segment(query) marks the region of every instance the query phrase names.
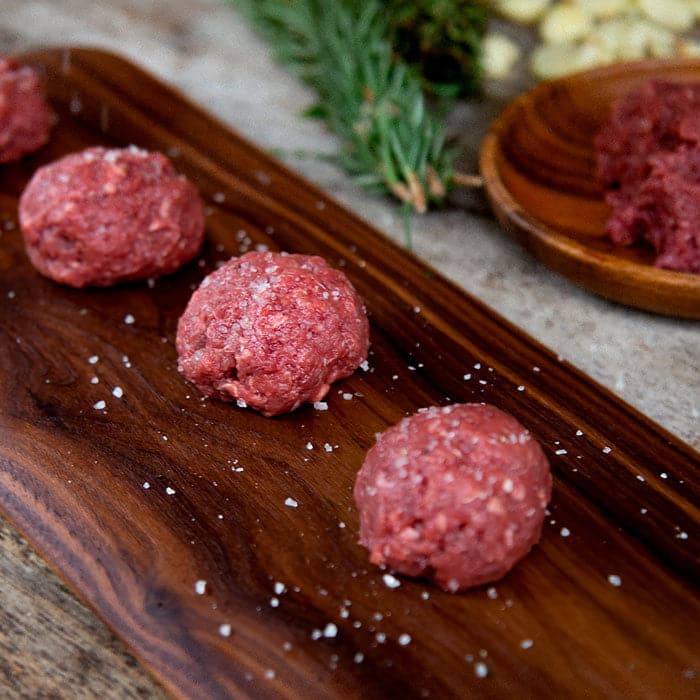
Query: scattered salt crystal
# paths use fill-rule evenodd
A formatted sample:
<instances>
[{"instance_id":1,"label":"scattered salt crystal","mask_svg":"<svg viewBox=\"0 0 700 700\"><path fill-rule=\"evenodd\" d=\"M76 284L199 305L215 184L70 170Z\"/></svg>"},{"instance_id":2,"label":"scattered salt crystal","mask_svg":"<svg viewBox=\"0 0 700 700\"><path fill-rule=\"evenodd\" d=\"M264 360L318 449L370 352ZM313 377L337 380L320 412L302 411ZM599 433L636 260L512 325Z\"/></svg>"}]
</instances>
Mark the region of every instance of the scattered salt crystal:
<instances>
[{"instance_id":1,"label":"scattered salt crystal","mask_svg":"<svg viewBox=\"0 0 700 700\"><path fill-rule=\"evenodd\" d=\"M327 638L335 638L338 632L338 628L334 623L330 622L326 626L323 631L323 636Z\"/></svg>"},{"instance_id":2,"label":"scattered salt crystal","mask_svg":"<svg viewBox=\"0 0 700 700\"><path fill-rule=\"evenodd\" d=\"M357 664L361 664L364 659L364 654L360 652L357 652L354 657L354 662Z\"/></svg>"},{"instance_id":3,"label":"scattered salt crystal","mask_svg":"<svg viewBox=\"0 0 700 700\"><path fill-rule=\"evenodd\" d=\"M93 384L98 384L99 382L99 380L97 376L93 376L90 381L92 385Z\"/></svg>"},{"instance_id":4,"label":"scattered salt crystal","mask_svg":"<svg viewBox=\"0 0 700 700\"><path fill-rule=\"evenodd\" d=\"M602 450L603 453L605 454L609 454L612 450L612 448L608 446L605 446Z\"/></svg>"},{"instance_id":5,"label":"scattered salt crystal","mask_svg":"<svg viewBox=\"0 0 700 700\"><path fill-rule=\"evenodd\" d=\"M168 441L168 436L164 434L162 436L163 441Z\"/></svg>"},{"instance_id":6,"label":"scattered salt crystal","mask_svg":"<svg viewBox=\"0 0 700 700\"><path fill-rule=\"evenodd\" d=\"M608 576L608 582L612 585L616 587L617 587L621 586L622 580L621 582L621 577L618 575L612 574Z\"/></svg>"},{"instance_id":7,"label":"scattered salt crystal","mask_svg":"<svg viewBox=\"0 0 700 700\"><path fill-rule=\"evenodd\" d=\"M16 294L14 290L10 290L9 292L8 290L7 297L9 299L14 299L16 295Z\"/></svg>"},{"instance_id":8,"label":"scattered salt crystal","mask_svg":"<svg viewBox=\"0 0 700 700\"><path fill-rule=\"evenodd\" d=\"M92 365L96 364L99 360L99 356L95 355L92 355L92 356L88 358L88 363Z\"/></svg>"},{"instance_id":9,"label":"scattered salt crystal","mask_svg":"<svg viewBox=\"0 0 700 700\"><path fill-rule=\"evenodd\" d=\"M641 475L637 475L636 478L641 482L645 482L645 478Z\"/></svg>"},{"instance_id":10,"label":"scattered salt crystal","mask_svg":"<svg viewBox=\"0 0 700 700\"><path fill-rule=\"evenodd\" d=\"M338 524L338 526L340 529L344 529L346 526L346 524L342 521L341 520Z\"/></svg>"},{"instance_id":11,"label":"scattered salt crystal","mask_svg":"<svg viewBox=\"0 0 700 700\"><path fill-rule=\"evenodd\" d=\"M367 360L365 360L360 364L360 368L364 371L366 372L369 371L369 364Z\"/></svg>"},{"instance_id":12,"label":"scattered salt crystal","mask_svg":"<svg viewBox=\"0 0 700 700\"><path fill-rule=\"evenodd\" d=\"M424 590L421 594L421 598L424 600L428 600L430 597L430 596L429 592L425 591Z\"/></svg>"},{"instance_id":13,"label":"scattered salt crystal","mask_svg":"<svg viewBox=\"0 0 700 700\"><path fill-rule=\"evenodd\" d=\"M512 493L514 487L512 479L508 478L506 478L503 482L502 486L502 490L506 493Z\"/></svg>"},{"instance_id":14,"label":"scattered salt crystal","mask_svg":"<svg viewBox=\"0 0 700 700\"><path fill-rule=\"evenodd\" d=\"M468 373L463 375L463 379L466 381L470 380L472 378L472 374Z\"/></svg>"},{"instance_id":15,"label":"scattered salt crystal","mask_svg":"<svg viewBox=\"0 0 700 700\"><path fill-rule=\"evenodd\" d=\"M384 583L388 588L393 589L398 588L401 584L400 580L390 574L384 574L382 578Z\"/></svg>"},{"instance_id":16,"label":"scattered salt crystal","mask_svg":"<svg viewBox=\"0 0 700 700\"><path fill-rule=\"evenodd\" d=\"M640 511L640 513L644 515L645 514L649 511L648 510L647 508L641 508Z\"/></svg>"},{"instance_id":17,"label":"scattered salt crystal","mask_svg":"<svg viewBox=\"0 0 700 700\"><path fill-rule=\"evenodd\" d=\"M327 452L333 452L333 446L326 442L324 445L324 450Z\"/></svg>"},{"instance_id":18,"label":"scattered salt crystal","mask_svg":"<svg viewBox=\"0 0 700 700\"><path fill-rule=\"evenodd\" d=\"M676 536L676 538L684 540L688 539L688 535L687 532L683 531L680 531Z\"/></svg>"},{"instance_id":19,"label":"scattered salt crystal","mask_svg":"<svg viewBox=\"0 0 700 700\"><path fill-rule=\"evenodd\" d=\"M523 385L519 385L517 388L517 390L521 392L525 390L525 386Z\"/></svg>"},{"instance_id":20,"label":"scattered salt crystal","mask_svg":"<svg viewBox=\"0 0 700 700\"><path fill-rule=\"evenodd\" d=\"M134 324L135 322L135 318L132 314L128 313L124 318L124 323L128 325Z\"/></svg>"},{"instance_id":21,"label":"scattered salt crystal","mask_svg":"<svg viewBox=\"0 0 700 700\"><path fill-rule=\"evenodd\" d=\"M207 583L206 580L197 580L194 587L196 595L204 595L206 591L206 587Z\"/></svg>"},{"instance_id":22,"label":"scattered salt crystal","mask_svg":"<svg viewBox=\"0 0 700 700\"><path fill-rule=\"evenodd\" d=\"M222 203L225 199L225 195L221 192L217 192L213 194L213 200L218 203Z\"/></svg>"},{"instance_id":23,"label":"scattered salt crystal","mask_svg":"<svg viewBox=\"0 0 700 700\"><path fill-rule=\"evenodd\" d=\"M298 502L294 499L290 497L287 497L285 501L285 505L289 507L295 508L298 507Z\"/></svg>"},{"instance_id":24,"label":"scattered salt crystal","mask_svg":"<svg viewBox=\"0 0 700 700\"><path fill-rule=\"evenodd\" d=\"M534 643L532 639L525 639L520 642L520 647L525 650L530 649L533 645Z\"/></svg>"},{"instance_id":25,"label":"scattered salt crystal","mask_svg":"<svg viewBox=\"0 0 700 700\"><path fill-rule=\"evenodd\" d=\"M411 636L406 633L402 633L398 638L398 642L401 646L405 646L409 644L412 640Z\"/></svg>"},{"instance_id":26,"label":"scattered salt crystal","mask_svg":"<svg viewBox=\"0 0 700 700\"><path fill-rule=\"evenodd\" d=\"M375 637L376 641L380 644L384 644L386 641L386 634L380 632L375 635Z\"/></svg>"},{"instance_id":27,"label":"scattered salt crystal","mask_svg":"<svg viewBox=\"0 0 700 700\"><path fill-rule=\"evenodd\" d=\"M270 606L274 608L280 607L279 606L279 599L275 597L272 597L269 602Z\"/></svg>"},{"instance_id":28,"label":"scattered salt crystal","mask_svg":"<svg viewBox=\"0 0 700 700\"><path fill-rule=\"evenodd\" d=\"M413 309L414 313L420 313L421 309L420 306L414 306Z\"/></svg>"},{"instance_id":29,"label":"scattered salt crystal","mask_svg":"<svg viewBox=\"0 0 700 700\"><path fill-rule=\"evenodd\" d=\"M165 491L167 495L173 495L177 492L175 490L170 487L166 487Z\"/></svg>"},{"instance_id":30,"label":"scattered salt crystal","mask_svg":"<svg viewBox=\"0 0 700 700\"><path fill-rule=\"evenodd\" d=\"M318 402L314 402L313 406L315 410L323 411L328 410L328 405L326 402L322 401L316 401Z\"/></svg>"},{"instance_id":31,"label":"scattered salt crystal","mask_svg":"<svg viewBox=\"0 0 700 700\"><path fill-rule=\"evenodd\" d=\"M578 430L577 430L575 434L577 435L575 436L582 436L583 434L583 433L580 429Z\"/></svg>"},{"instance_id":32,"label":"scattered salt crystal","mask_svg":"<svg viewBox=\"0 0 700 700\"><path fill-rule=\"evenodd\" d=\"M564 527L562 529L561 527L560 533L562 537L567 537L570 535L570 531L568 528Z\"/></svg>"},{"instance_id":33,"label":"scattered salt crystal","mask_svg":"<svg viewBox=\"0 0 700 700\"><path fill-rule=\"evenodd\" d=\"M227 623L226 623L219 625L219 634L224 637L230 637L231 633L231 625Z\"/></svg>"},{"instance_id":34,"label":"scattered salt crystal","mask_svg":"<svg viewBox=\"0 0 700 700\"><path fill-rule=\"evenodd\" d=\"M290 642L286 641L285 641L282 646L284 651L288 652L292 650L293 646Z\"/></svg>"},{"instance_id":35,"label":"scattered salt crystal","mask_svg":"<svg viewBox=\"0 0 700 700\"><path fill-rule=\"evenodd\" d=\"M557 455L565 455L568 453L566 449L558 449L560 450L556 450L555 453Z\"/></svg>"},{"instance_id":36,"label":"scattered salt crystal","mask_svg":"<svg viewBox=\"0 0 700 700\"><path fill-rule=\"evenodd\" d=\"M489 671L487 665L482 662L477 662L474 667L475 675L479 678L484 678L488 676Z\"/></svg>"},{"instance_id":37,"label":"scattered salt crystal","mask_svg":"<svg viewBox=\"0 0 700 700\"><path fill-rule=\"evenodd\" d=\"M121 398L123 395L123 391L121 387L120 386L116 386L112 391L112 395L117 398Z\"/></svg>"},{"instance_id":38,"label":"scattered salt crystal","mask_svg":"<svg viewBox=\"0 0 700 700\"><path fill-rule=\"evenodd\" d=\"M96 402L93 406L93 408L97 410L101 410L105 408L107 403L103 400L101 400Z\"/></svg>"},{"instance_id":39,"label":"scattered salt crystal","mask_svg":"<svg viewBox=\"0 0 700 700\"><path fill-rule=\"evenodd\" d=\"M306 448L308 450L313 450L314 447L312 443L309 441L308 443L307 441Z\"/></svg>"},{"instance_id":40,"label":"scattered salt crystal","mask_svg":"<svg viewBox=\"0 0 700 700\"><path fill-rule=\"evenodd\" d=\"M143 489L149 489L150 487L150 483L147 481L146 480L143 484Z\"/></svg>"},{"instance_id":41,"label":"scattered salt crystal","mask_svg":"<svg viewBox=\"0 0 700 700\"><path fill-rule=\"evenodd\" d=\"M481 368L481 363L477 363L473 365L474 369L478 369L477 370Z\"/></svg>"},{"instance_id":42,"label":"scattered salt crystal","mask_svg":"<svg viewBox=\"0 0 700 700\"><path fill-rule=\"evenodd\" d=\"M246 408L247 406L247 404L245 400L241 398L238 398L236 401L236 405L241 408Z\"/></svg>"},{"instance_id":43,"label":"scattered salt crystal","mask_svg":"<svg viewBox=\"0 0 700 700\"><path fill-rule=\"evenodd\" d=\"M353 395L354 394L345 392L345 393L342 394L342 398L345 400L351 400L353 397Z\"/></svg>"},{"instance_id":44,"label":"scattered salt crystal","mask_svg":"<svg viewBox=\"0 0 700 700\"><path fill-rule=\"evenodd\" d=\"M663 472L659 474L662 479L666 479L668 478L668 474L666 472Z\"/></svg>"},{"instance_id":45,"label":"scattered salt crystal","mask_svg":"<svg viewBox=\"0 0 700 700\"><path fill-rule=\"evenodd\" d=\"M487 596L488 598L493 600L498 598L498 593L495 587L489 587L487 590Z\"/></svg>"}]
</instances>

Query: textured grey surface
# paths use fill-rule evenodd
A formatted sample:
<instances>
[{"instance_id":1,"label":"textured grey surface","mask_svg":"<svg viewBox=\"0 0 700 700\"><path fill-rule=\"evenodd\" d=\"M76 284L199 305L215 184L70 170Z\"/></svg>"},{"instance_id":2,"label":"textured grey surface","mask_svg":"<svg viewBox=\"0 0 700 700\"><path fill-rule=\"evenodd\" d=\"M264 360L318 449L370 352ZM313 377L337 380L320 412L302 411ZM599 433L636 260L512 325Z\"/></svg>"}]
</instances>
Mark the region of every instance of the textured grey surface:
<instances>
[{"instance_id":1,"label":"textured grey surface","mask_svg":"<svg viewBox=\"0 0 700 700\"><path fill-rule=\"evenodd\" d=\"M173 85L264 149L280 149L287 163L398 242L403 239L401 220L393 203L370 197L354 187L341 172L319 159L292 157L292 149L314 154L332 152L337 144L318 122L303 120L299 115L314 97L283 68L273 63L267 49L229 6L218 0L112 0L108 3L79 0L2 0L0 7L0 52L14 52L49 45L95 45L125 54ZM700 325L638 312L589 295L537 263L501 232L477 195L462 195L454 208L413 220L415 252L464 288L684 440L700 449ZM9 698L156 697L162 692L94 616L79 604L8 524L0 520L0 696ZM490 97L457 110L450 121L466 145L465 168L473 167L479 140L489 121L517 86L494 86Z\"/></svg>"}]
</instances>

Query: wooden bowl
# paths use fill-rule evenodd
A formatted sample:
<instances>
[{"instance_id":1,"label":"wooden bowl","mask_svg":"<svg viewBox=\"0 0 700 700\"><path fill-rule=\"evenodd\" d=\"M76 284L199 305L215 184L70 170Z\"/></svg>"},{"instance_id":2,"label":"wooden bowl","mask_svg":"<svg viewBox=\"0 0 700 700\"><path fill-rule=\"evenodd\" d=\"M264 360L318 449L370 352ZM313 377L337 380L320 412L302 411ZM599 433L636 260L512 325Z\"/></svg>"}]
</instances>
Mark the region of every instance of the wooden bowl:
<instances>
[{"instance_id":1,"label":"wooden bowl","mask_svg":"<svg viewBox=\"0 0 700 700\"><path fill-rule=\"evenodd\" d=\"M542 262L581 286L609 299L634 307L672 316L700 319L700 275L664 270L654 267L652 250L642 245L625 248L613 245L605 236L605 225L610 212L596 179L594 138L608 118L611 103L651 77L679 81L700 81L700 61L687 59L670 61L653 60L602 67L541 84L513 100L492 125L481 146L480 165L487 194L499 222Z\"/></svg>"}]
</instances>

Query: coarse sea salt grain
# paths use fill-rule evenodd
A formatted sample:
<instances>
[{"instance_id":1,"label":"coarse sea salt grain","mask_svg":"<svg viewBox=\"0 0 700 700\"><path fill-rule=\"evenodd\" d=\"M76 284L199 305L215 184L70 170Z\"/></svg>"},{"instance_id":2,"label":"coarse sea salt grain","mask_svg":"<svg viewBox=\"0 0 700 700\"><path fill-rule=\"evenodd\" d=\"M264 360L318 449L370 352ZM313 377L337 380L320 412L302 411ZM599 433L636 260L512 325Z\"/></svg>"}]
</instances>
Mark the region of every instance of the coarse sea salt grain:
<instances>
[{"instance_id":1,"label":"coarse sea salt grain","mask_svg":"<svg viewBox=\"0 0 700 700\"><path fill-rule=\"evenodd\" d=\"M555 451L556 456L557 455L564 455L568 454L567 450L565 449L559 449Z\"/></svg>"},{"instance_id":2,"label":"coarse sea salt grain","mask_svg":"<svg viewBox=\"0 0 700 700\"><path fill-rule=\"evenodd\" d=\"M207 583L206 580L196 580L194 587L196 595L204 595L206 591L206 587Z\"/></svg>"},{"instance_id":3,"label":"coarse sea salt grain","mask_svg":"<svg viewBox=\"0 0 700 700\"><path fill-rule=\"evenodd\" d=\"M327 452L333 452L333 446L328 443L325 443L324 446L324 450Z\"/></svg>"},{"instance_id":4,"label":"coarse sea salt grain","mask_svg":"<svg viewBox=\"0 0 700 700\"><path fill-rule=\"evenodd\" d=\"M398 637L398 641L399 645L404 646L409 645L412 640L412 636L407 633L403 633Z\"/></svg>"},{"instance_id":5,"label":"coarse sea salt grain","mask_svg":"<svg viewBox=\"0 0 700 700\"><path fill-rule=\"evenodd\" d=\"M608 582L612 585L616 587L622 586L621 585L622 581L620 576L615 574L612 574L608 576Z\"/></svg>"},{"instance_id":6,"label":"coarse sea salt grain","mask_svg":"<svg viewBox=\"0 0 700 700\"><path fill-rule=\"evenodd\" d=\"M88 363L92 365L96 364L99 360L99 356L97 355L93 355L88 358Z\"/></svg>"},{"instance_id":7,"label":"coarse sea salt grain","mask_svg":"<svg viewBox=\"0 0 700 700\"><path fill-rule=\"evenodd\" d=\"M488 598L493 600L498 598L498 593L495 587L489 587L487 590L487 596Z\"/></svg>"},{"instance_id":8,"label":"coarse sea salt grain","mask_svg":"<svg viewBox=\"0 0 700 700\"><path fill-rule=\"evenodd\" d=\"M93 376L90 380L91 384L93 384L95 385L99 383L99 379L97 376Z\"/></svg>"},{"instance_id":9,"label":"coarse sea salt grain","mask_svg":"<svg viewBox=\"0 0 700 700\"><path fill-rule=\"evenodd\" d=\"M166 487L165 491L167 495L173 495L177 492L175 490L170 487Z\"/></svg>"},{"instance_id":10,"label":"coarse sea salt grain","mask_svg":"<svg viewBox=\"0 0 700 700\"><path fill-rule=\"evenodd\" d=\"M487 667L485 663L481 662L477 662L474 667L475 675L479 678L486 678L489 672Z\"/></svg>"},{"instance_id":11,"label":"coarse sea salt grain","mask_svg":"<svg viewBox=\"0 0 700 700\"><path fill-rule=\"evenodd\" d=\"M125 324L130 325L135 323L135 317L131 314L130 313L125 315L124 319L123 319Z\"/></svg>"},{"instance_id":12,"label":"coarse sea salt grain","mask_svg":"<svg viewBox=\"0 0 700 700\"><path fill-rule=\"evenodd\" d=\"M328 410L328 406L327 402L322 401L318 401L313 403L313 407L317 410L322 411Z\"/></svg>"},{"instance_id":13,"label":"coarse sea salt grain","mask_svg":"<svg viewBox=\"0 0 700 700\"><path fill-rule=\"evenodd\" d=\"M520 642L520 647L525 650L530 649L533 645L534 643L532 639L525 639Z\"/></svg>"},{"instance_id":14,"label":"coarse sea salt grain","mask_svg":"<svg viewBox=\"0 0 700 700\"><path fill-rule=\"evenodd\" d=\"M279 606L279 599L275 597L272 597L269 602L270 606L274 608L280 607Z\"/></svg>"},{"instance_id":15,"label":"coarse sea salt grain","mask_svg":"<svg viewBox=\"0 0 700 700\"><path fill-rule=\"evenodd\" d=\"M323 631L323 636L327 638L334 638L337 636L338 630L337 626L331 622L326 625Z\"/></svg>"},{"instance_id":16,"label":"coarse sea salt grain","mask_svg":"<svg viewBox=\"0 0 700 700\"><path fill-rule=\"evenodd\" d=\"M307 442L305 447L306 447L307 450L313 450L314 448L313 444L311 442Z\"/></svg>"},{"instance_id":17,"label":"coarse sea salt grain","mask_svg":"<svg viewBox=\"0 0 700 700\"><path fill-rule=\"evenodd\" d=\"M97 410L101 410L105 408L107 403L103 400L101 400L96 402L93 406L93 408Z\"/></svg>"},{"instance_id":18,"label":"coarse sea salt grain","mask_svg":"<svg viewBox=\"0 0 700 700\"><path fill-rule=\"evenodd\" d=\"M390 574L384 574L382 578L384 583L388 588L393 589L398 588L401 584L400 580Z\"/></svg>"},{"instance_id":19,"label":"coarse sea salt grain","mask_svg":"<svg viewBox=\"0 0 700 700\"><path fill-rule=\"evenodd\" d=\"M123 389L119 386L115 386L112 391L112 395L117 398L121 398L123 395Z\"/></svg>"},{"instance_id":20,"label":"coarse sea salt grain","mask_svg":"<svg viewBox=\"0 0 700 700\"><path fill-rule=\"evenodd\" d=\"M282 594L286 591L286 586L282 583L277 581L274 585L274 591L277 595L281 595Z\"/></svg>"},{"instance_id":21,"label":"coarse sea salt grain","mask_svg":"<svg viewBox=\"0 0 700 700\"><path fill-rule=\"evenodd\" d=\"M341 397L345 400L350 400L353 398L353 394L351 393L344 392Z\"/></svg>"},{"instance_id":22,"label":"coarse sea salt grain","mask_svg":"<svg viewBox=\"0 0 700 700\"><path fill-rule=\"evenodd\" d=\"M612 450L612 448L608 446L604 446L606 447L603 447L602 452L605 454L609 454Z\"/></svg>"},{"instance_id":23,"label":"coarse sea salt grain","mask_svg":"<svg viewBox=\"0 0 700 700\"><path fill-rule=\"evenodd\" d=\"M226 623L219 625L219 634L224 637L230 637L231 633L231 625L227 623Z\"/></svg>"},{"instance_id":24,"label":"coarse sea salt grain","mask_svg":"<svg viewBox=\"0 0 700 700\"><path fill-rule=\"evenodd\" d=\"M150 487L150 483L147 481L146 480L143 484L143 489L149 489Z\"/></svg>"},{"instance_id":25,"label":"coarse sea salt grain","mask_svg":"<svg viewBox=\"0 0 700 700\"><path fill-rule=\"evenodd\" d=\"M290 497L287 497L285 501L285 506L296 508L298 507L298 502L294 499Z\"/></svg>"},{"instance_id":26,"label":"coarse sea salt grain","mask_svg":"<svg viewBox=\"0 0 700 700\"><path fill-rule=\"evenodd\" d=\"M560 533L562 537L567 537L570 535L570 531L568 528L564 527L562 529L561 527Z\"/></svg>"}]
</instances>

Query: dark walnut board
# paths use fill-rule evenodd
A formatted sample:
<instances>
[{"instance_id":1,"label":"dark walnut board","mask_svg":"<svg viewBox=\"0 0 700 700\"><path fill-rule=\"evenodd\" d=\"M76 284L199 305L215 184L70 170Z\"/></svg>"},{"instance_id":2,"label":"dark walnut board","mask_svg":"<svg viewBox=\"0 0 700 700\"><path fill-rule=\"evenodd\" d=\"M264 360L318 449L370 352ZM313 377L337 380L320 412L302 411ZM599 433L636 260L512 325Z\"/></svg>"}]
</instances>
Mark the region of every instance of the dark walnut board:
<instances>
[{"instance_id":1,"label":"dark walnut board","mask_svg":"<svg viewBox=\"0 0 700 700\"><path fill-rule=\"evenodd\" d=\"M697 697L698 541L697 454L309 185L136 67L110 54L78 49L38 52L26 59L46 71L51 100L60 118L51 144L35 157L0 171L0 346L0 507L80 597L92 607L174 696L191 698L258 697ZM505 580L461 595L448 595L424 581L403 580L399 589L389 590L357 541L358 520L351 493L355 475L375 434L424 405L487 400L512 413L531 429L551 459L555 477L553 501L541 543ZM308 407L275 419L200 397L176 372L175 327L192 288L217 264L247 247L246 239L275 249L318 254L343 267L367 303L372 327L371 367L332 387L326 412ZM177 168L197 183L210 209L203 260L164 280L97 291L71 291L40 277L29 265L15 227L17 197L36 167L70 151L101 143L158 149L172 154ZM337 626L336 637L317 637L331 622ZM206 595L195 594L195 581L207 580ZM489 676L478 678L475 663L482 661ZM231 624L230 637L219 634L221 624Z\"/></svg>"}]
</instances>

